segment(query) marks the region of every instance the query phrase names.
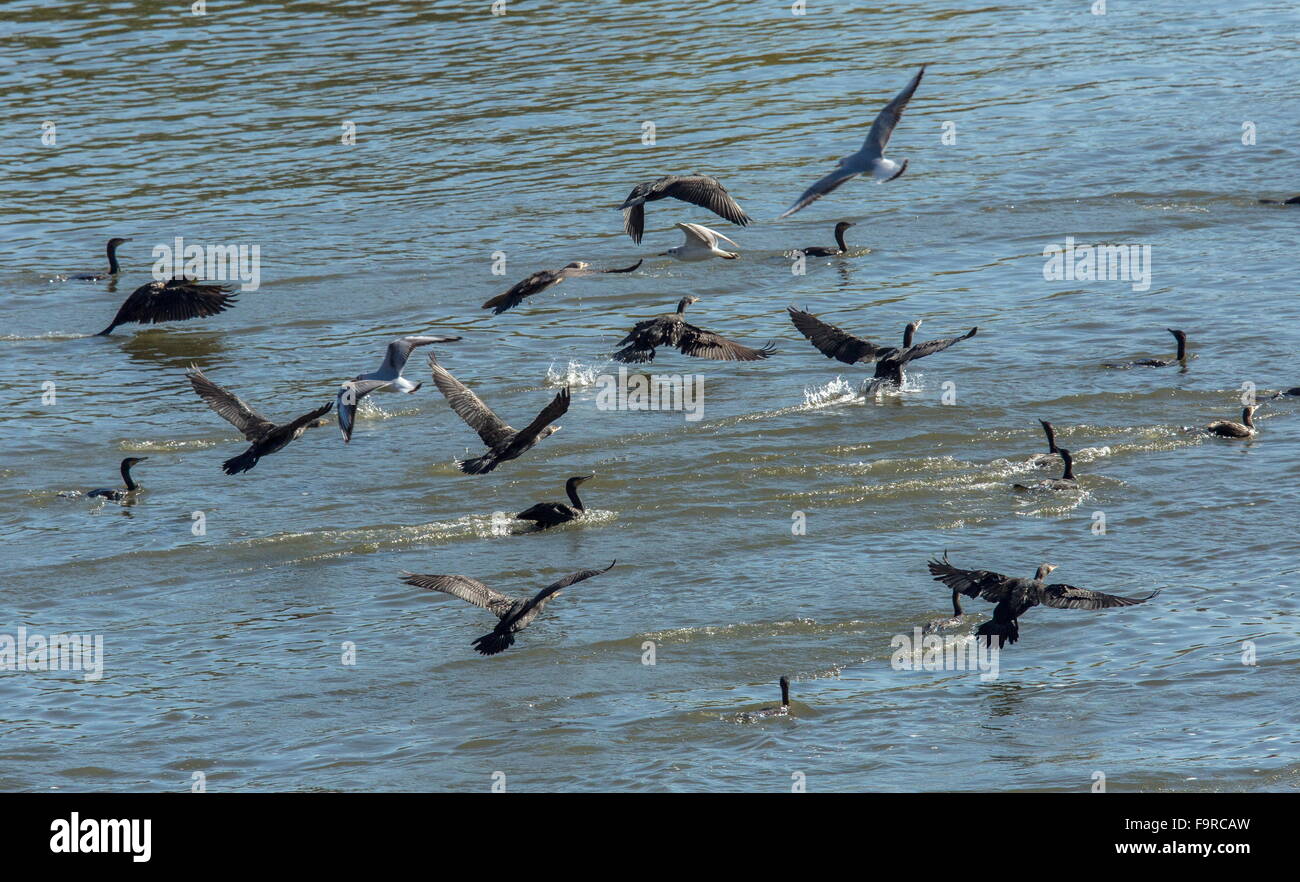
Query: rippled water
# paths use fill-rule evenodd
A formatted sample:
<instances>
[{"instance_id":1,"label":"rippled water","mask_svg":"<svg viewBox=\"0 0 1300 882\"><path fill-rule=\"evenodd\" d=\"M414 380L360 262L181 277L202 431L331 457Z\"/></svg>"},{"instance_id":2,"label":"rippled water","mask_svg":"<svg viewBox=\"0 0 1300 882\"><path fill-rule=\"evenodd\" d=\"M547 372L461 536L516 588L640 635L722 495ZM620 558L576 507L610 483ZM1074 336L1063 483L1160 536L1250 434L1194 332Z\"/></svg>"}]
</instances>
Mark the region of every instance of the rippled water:
<instances>
[{"instance_id":1,"label":"rippled water","mask_svg":"<svg viewBox=\"0 0 1300 882\"><path fill-rule=\"evenodd\" d=\"M810 790L1087 790L1100 770L1112 789L1294 789L1297 784L1297 402L1266 407L1254 441L1210 441L1179 429L1238 413L1237 388L1298 386L1294 248L1300 212L1255 203L1300 192L1294 6L1266 1L1200 9L1178 1L1090 4L812 3L801 18L783 4L512 3L500 18L485 3L213 4L201 19L179 5L7 3L3 10L5 263L0 268L3 577L0 632L103 634L104 679L50 671L0 674L0 788L185 790L202 770L211 789L487 790L499 770L512 790L786 790L801 772ZM364 407L352 445L320 428L236 479L218 470L243 445L184 382L191 361L276 418L325 402L339 380L374 368L390 338L432 330L464 335L438 358L516 425L569 381L575 397L560 434L485 478L462 477L452 463L479 442L447 409L417 352L409 370L426 388ZM1166 589L1146 607L1094 613L1033 609L991 683L971 673L895 671L889 640L948 609L924 562L947 548L956 564L1026 575L1047 559L1062 582L1130 595ZM619 336L690 292L694 322L780 353L752 365L699 361L661 350L658 370L704 376L704 417L596 410L597 381ZM260 245L262 286L215 319L89 337L149 274L152 246L174 240ZM979 336L915 365L904 393L863 401L860 371L824 359L789 326L785 305L798 304L870 339L893 343L906 321L923 318L922 340L980 327ZM402 585L398 572L465 573L515 593L617 558L614 571L566 591L505 655L483 660L468 645L492 623L487 612ZM856 180L785 222L770 220L860 141L872 117L922 62L931 66L890 147L910 171L884 187ZM653 203L641 247L621 233L617 206L633 184L664 172L716 173L760 223L740 230L680 202ZM1044 281L1042 250L1067 237L1152 246L1153 284ZM1079 457L1082 492L1048 499L1011 493L1043 443L1036 420L1050 418ZM492 515L563 497L564 478L591 471L589 521L543 534L494 534ZM534 270L580 259L620 267L643 257L640 273L573 280L495 318L477 305ZM742 260L688 265L657 258L685 219L714 225L739 242ZM1167 326L1188 329L1197 358L1188 369L1106 371L1102 361L1168 354ZM57 494L116 483L116 461L134 453L145 492L129 508ZM815 259L796 277L784 251L829 240L836 220L853 220L854 259ZM53 281L61 273L99 269L105 239L130 235L118 284ZM734 714L773 702L780 674L794 678L795 717L745 725ZM506 277L491 274L494 251L507 254ZM42 145L42 122L56 123L57 144Z\"/></svg>"}]
</instances>

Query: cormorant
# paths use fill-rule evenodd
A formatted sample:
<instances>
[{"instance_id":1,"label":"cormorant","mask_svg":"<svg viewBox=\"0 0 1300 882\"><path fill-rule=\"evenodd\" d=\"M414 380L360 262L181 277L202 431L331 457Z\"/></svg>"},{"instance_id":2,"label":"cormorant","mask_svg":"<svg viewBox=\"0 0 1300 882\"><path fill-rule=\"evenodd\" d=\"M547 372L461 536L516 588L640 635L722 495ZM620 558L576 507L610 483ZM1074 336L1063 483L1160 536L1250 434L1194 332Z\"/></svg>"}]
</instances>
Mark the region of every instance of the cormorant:
<instances>
[{"instance_id":1,"label":"cormorant","mask_svg":"<svg viewBox=\"0 0 1300 882\"><path fill-rule=\"evenodd\" d=\"M1014 489L1019 491L1040 490L1069 490L1078 489L1078 483L1073 472L1073 459L1070 451L1059 447L1058 452L1064 463L1064 472L1061 478L1038 481L1030 485L1018 484L1013 485Z\"/></svg>"},{"instance_id":2,"label":"cormorant","mask_svg":"<svg viewBox=\"0 0 1300 882\"><path fill-rule=\"evenodd\" d=\"M277 452L302 435L307 428L327 425L327 420L321 419L334 405L330 402L283 425L277 425L252 409L233 393L213 383L195 366L191 365L186 374L195 391L213 411L236 427L251 444L247 451L224 462L222 467L225 474L232 475L248 471L253 468L261 457Z\"/></svg>"},{"instance_id":3,"label":"cormorant","mask_svg":"<svg viewBox=\"0 0 1300 882\"><path fill-rule=\"evenodd\" d=\"M1174 336L1177 343L1177 352L1174 359L1146 359L1123 363L1106 363L1104 367L1115 368L1126 368L1138 366L1159 367L1180 364L1185 366L1187 359L1186 346L1187 338L1184 331L1175 329L1167 329L1168 332Z\"/></svg>"},{"instance_id":4,"label":"cormorant","mask_svg":"<svg viewBox=\"0 0 1300 882\"><path fill-rule=\"evenodd\" d=\"M698 297L688 295L680 300L675 313L668 313L637 323L631 332L618 343L624 348L612 354L614 360L626 363L648 363L653 361L657 346L672 346L687 356L731 361L750 361L768 358L776 349L771 341L761 349L753 349L731 341L713 332L701 329L684 321L683 314L688 305L700 301Z\"/></svg>"},{"instance_id":5,"label":"cormorant","mask_svg":"<svg viewBox=\"0 0 1300 882\"><path fill-rule=\"evenodd\" d=\"M1219 437L1232 438L1245 438L1253 436L1258 432L1252 418L1259 405L1251 405L1243 408L1241 423L1225 420L1216 420L1205 427L1206 431Z\"/></svg>"},{"instance_id":6,"label":"cormorant","mask_svg":"<svg viewBox=\"0 0 1300 882\"><path fill-rule=\"evenodd\" d=\"M886 382L901 387L904 381L903 367L910 361L945 350L956 343L976 335L978 326L961 336L933 340L913 346L914 333L921 325L921 320L909 323L905 328L902 348L878 346L822 321L811 313L787 307L792 323L818 350L828 357L850 365L862 362L868 363L875 362L874 378L865 391L870 393Z\"/></svg>"},{"instance_id":7,"label":"cormorant","mask_svg":"<svg viewBox=\"0 0 1300 882\"><path fill-rule=\"evenodd\" d=\"M558 270L542 270L534 273L505 292L490 299L481 305L483 309L492 309L494 314L500 314L516 306L526 298L538 293L564 280L594 274L616 274L631 273L640 267L644 260L639 260L634 264L626 268L600 270L592 269L588 263L579 261L573 262Z\"/></svg>"},{"instance_id":8,"label":"cormorant","mask_svg":"<svg viewBox=\"0 0 1300 882\"><path fill-rule=\"evenodd\" d=\"M674 225L683 231L685 238L683 244L670 249L658 256L670 256L682 262L696 262L718 257L729 260L738 259L740 255L735 252L727 251L719 247L718 242L722 240L739 247L735 242L719 232L695 223L680 222Z\"/></svg>"},{"instance_id":9,"label":"cormorant","mask_svg":"<svg viewBox=\"0 0 1300 882\"><path fill-rule=\"evenodd\" d=\"M471 645L483 656L498 654L515 643L515 634L529 625L542 611L550 599L563 589L609 570L615 565L616 560L604 569L589 569L575 572L548 586L530 598L511 598L478 581L462 575L449 575L401 573L404 583L417 587L447 593L486 609L498 617L499 621L493 631L473 641Z\"/></svg>"},{"instance_id":10,"label":"cormorant","mask_svg":"<svg viewBox=\"0 0 1300 882\"><path fill-rule=\"evenodd\" d=\"M1291 205L1300 204L1300 195L1298 195L1282 201L1270 199L1261 199L1258 201L1262 204L1278 204Z\"/></svg>"},{"instance_id":11,"label":"cormorant","mask_svg":"<svg viewBox=\"0 0 1300 882\"><path fill-rule=\"evenodd\" d=\"M338 423L345 443L351 441L356 411L362 399L372 392L379 390L412 394L421 388L422 383L413 383L402 376L404 368L413 349L419 346L460 340L460 336L406 336L388 344L384 360L376 371L359 375L341 385L336 398Z\"/></svg>"},{"instance_id":12,"label":"cormorant","mask_svg":"<svg viewBox=\"0 0 1300 882\"><path fill-rule=\"evenodd\" d=\"M1014 578L990 571L960 569L950 565L946 551L942 560L932 559L927 566L933 577L958 593L974 598L978 597L996 604L991 621L982 623L976 631L976 636L985 636L987 645L991 645L992 637L997 636L1000 650L1006 642L1016 643L1019 635L1018 618L1035 605L1064 609L1085 609L1090 610L1137 605L1155 597L1158 590L1143 598L1122 597L1061 584L1045 584L1043 580L1057 567L1046 563L1039 567L1033 579Z\"/></svg>"},{"instance_id":13,"label":"cormorant","mask_svg":"<svg viewBox=\"0 0 1300 882\"><path fill-rule=\"evenodd\" d=\"M568 410L570 402L570 389L566 385L527 427L521 430L516 430L504 422L467 387L442 367L431 352L428 359L435 384L444 395L451 407L464 422L478 434L488 449L484 455L457 463L459 469L466 474L486 474L503 462L516 458L530 449L541 440L560 430L561 426L551 425L551 421L558 418Z\"/></svg>"},{"instance_id":14,"label":"cormorant","mask_svg":"<svg viewBox=\"0 0 1300 882\"><path fill-rule=\"evenodd\" d=\"M703 207L731 222L744 227L753 221L717 179L702 173L684 176L666 175L654 180L636 185L620 208L623 212L625 232L636 242L641 243L644 227L644 209L645 203L670 197Z\"/></svg>"},{"instance_id":15,"label":"cormorant","mask_svg":"<svg viewBox=\"0 0 1300 882\"><path fill-rule=\"evenodd\" d=\"M1050 422L1043 420L1039 420L1048 441L1048 452L1034 455L1029 459L1029 463L1038 467L1048 467L1058 459L1059 451L1056 441L1054 428Z\"/></svg>"},{"instance_id":16,"label":"cormorant","mask_svg":"<svg viewBox=\"0 0 1300 882\"><path fill-rule=\"evenodd\" d=\"M953 590L951 599L953 607L953 616L948 618L936 618L929 621L922 629L923 635L939 632L949 629L958 627L962 624L964 613L960 603L960 591Z\"/></svg>"},{"instance_id":17,"label":"cormorant","mask_svg":"<svg viewBox=\"0 0 1300 882\"><path fill-rule=\"evenodd\" d=\"M1289 389L1277 392L1273 397L1275 399L1286 397L1300 397L1300 387L1294 387Z\"/></svg>"},{"instance_id":18,"label":"cormorant","mask_svg":"<svg viewBox=\"0 0 1300 882\"><path fill-rule=\"evenodd\" d=\"M781 693L781 704L777 706L769 706L753 711L740 714L740 720L747 722L759 719L789 715L789 682L787 676L781 676L779 682Z\"/></svg>"},{"instance_id":19,"label":"cormorant","mask_svg":"<svg viewBox=\"0 0 1300 882\"><path fill-rule=\"evenodd\" d=\"M834 229L834 237L838 246L834 248L823 246L812 246L801 250L804 255L816 257L833 256L839 256L847 253L848 248L844 238L844 232L856 224L842 221L837 223Z\"/></svg>"},{"instance_id":20,"label":"cormorant","mask_svg":"<svg viewBox=\"0 0 1300 882\"><path fill-rule=\"evenodd\" d=\"M857 152L839 160L836 169L809 187L789 210L780 215L778 219L790 216L858 175L869 173L879 183L891 181L902 175L908 165L907 159L900 165L883 156L893 131L919 84L925 71L924 65L906 87L878 114L861 148Z\"/></svg>"},{"instance_id":21,"label":"cormorant","mask_svg":"<svg viewBox=\"0 0 1300 882\"><path fill-rule=\"evenodd\" d=\"M133 480L130 471L135 464L147 460L149 457L125 457L120 464L120 472L125 485L125 489L116 489L100 488L89 491L86 497L102 497L114 501L122 501L141 487Z\"/></svg>"},{"instance_id":22,"label":"cormorant","mask_svg":"<svg viewBox=\"0 0 1300 882\"><path fill-rule=\"evenodd\" d=\"M545 502L536 504L526 510L515 515L515 519L535 522L541 530L574 520L584 515L585 508L577 492L577 486L594 477L594 473L583 476L572 476L566 482L566 493L572 505L553 502Z\"/></svg>"},{"instance_id":23,"label":"cormorant","mask_svg":"<svg viewBox=\"0 0 1300 882\"><path fill-rule=\"evenodd\" d=\"M235 305L238 294L230 294L231 288L219 285L204 284L183 277L176 277L164 282L155 281L137 288L122 304L110 325L96 335L108 335L119 325L127 323L145 324L194 319L218 314Z\"/></svg>"},{"instance_id":24,"label":"cormorant","mask_svg":"<svg viewBox=\"0 0 1300 882\"><path fill-rule=\"evenodd\" d=\"M71 275L66 278L70 280L99 281L110 278L120 273L120 266L116 254L116 250L122 244L132 240L128 238L115 237L108 240L106 249L109 265L108 273L83 273Z\"/></svg>"}]
</instances>

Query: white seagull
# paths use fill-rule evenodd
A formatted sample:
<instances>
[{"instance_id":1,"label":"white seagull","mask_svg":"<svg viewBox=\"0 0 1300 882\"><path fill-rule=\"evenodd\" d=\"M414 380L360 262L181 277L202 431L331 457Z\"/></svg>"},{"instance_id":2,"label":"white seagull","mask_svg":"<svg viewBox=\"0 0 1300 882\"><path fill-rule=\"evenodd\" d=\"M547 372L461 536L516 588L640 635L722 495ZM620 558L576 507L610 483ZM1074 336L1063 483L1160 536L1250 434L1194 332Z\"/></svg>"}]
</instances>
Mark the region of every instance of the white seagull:
<instances>
[{"instance_id":1,"label":"white seagull","mask_svg":"<svg viewBox=\"0 0 1300 882\"><path fill-rule=\"evenodd\" d=\"M340 386L337 396L337 407L338 423L345 442L350 442L358 405L365 396L375 391L412 393L421 388L422 383L413 383L401 375L413 349L422 345L459 341L460 336L407 336L396 340L388 345L384 360L377 371L358 375Z\"/></svg>"},{"instance_id":2,"label":"white seagull","mask_svg":"<svg viewBox=\"0 0 1300 882\"><path fill-rule=\"evenodd\" d=\"M685 240L683 244L664 252L659 256L670 256L681 261L691 262L707 260L715 256L730 260L738 259L740 254L720 249L717 241L722 240L734 245L738 245L734 241L716 231L698 224L687 222L681 222L674 225L685 233Z\"/></svg>"},{"instance_id":3,"label":"white seagull","mask_svg":"<svg viewBox=\"0 0 1300 882\"><path fill-rule=\"evenodd\" d=\"M893 180L903 174L908 164L907 159L900 164L884 158L884 151L903 112L920 82L925 71L923 66L909 83L877 116L861 148L855 153L840 159L835 170L816 182L803 193L792 207L777 218L781 219L792 215L852 178L869 173L880 183Z\"/></svg>"}]
</instances>

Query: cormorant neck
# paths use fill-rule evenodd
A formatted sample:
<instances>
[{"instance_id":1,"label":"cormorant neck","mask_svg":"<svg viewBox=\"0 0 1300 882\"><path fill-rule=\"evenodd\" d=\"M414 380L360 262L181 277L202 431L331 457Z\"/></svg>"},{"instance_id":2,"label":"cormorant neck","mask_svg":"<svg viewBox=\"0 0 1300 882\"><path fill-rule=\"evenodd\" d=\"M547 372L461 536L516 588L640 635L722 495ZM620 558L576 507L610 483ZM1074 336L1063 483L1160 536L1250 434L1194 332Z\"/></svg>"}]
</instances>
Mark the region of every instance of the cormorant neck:
<instances>
[{"instance_id":1,"label":"cormorant neck","mask_svg":"<svg viewBox=\"0 0 1300 882\"><path fill-rule=\"evenodd\" d=\"M916 328L913 324L909 323L905 329L903 341L903 349L911 348Z\"/></svg>"},{"instance_id":2,"label":"cormorant neck","mask_svg":"<svg viewBox=\"0 0 1300 882\"><path fill-rule=\"evenodd\" d=\"M960 593L955 590L952 593L952 600L954 616L959 617L963 615L963 611L960 602Z\"/></svg>"},{"instance_id":3,"label":"cormorant neck","mask_svg":"<svg viewBox=\"0 0 1300 882\"><path fill-rule=\"evenodd\" d=\"M1075 476L1073 472L1073 463L1072 458L1068 455L1062 454L1064 459L1065 467L1064 473L1062 477L1065 480L1074 480Z\"/></svg>"},{"instance_id":4,"label":"cormorant neck","mask_svg":"<svg viewBox=\"0 0 1300 882\"><path fill-rule=\"evenodd\" d=\"M116 256L116 244L110 243L107 247L107 252L110 274L118 274L120 269L118 260Z\"/></svg>"},{"instance_id":5,"label":"cormorant neck","mask_svg":"<svg viewBox=\"0 0 1300 882\"><path fill-rule=\"evenodd\" d=\"M138 486L133 480L130 473L131 463L123 462L120 468L121 474L127 490L132 491L136 490Z\"/></svg>"},{"instance_id":6,"label":"cormorant neck","mask_svg":"<svg viewBox=\"0 0 1300 882\"><path fill-rule=\"evenodd\" d=\"M677 314L679 315L683 314L690 303L689 298L682 298L679 302L677 309Z\"/></svg>"},{"instance_id":7,"label":"cormorant neck","mask_svg":"<svg viewBox=\"0 0 1300 882\"><path fill-rule=\"evenodd\" d=\"M780 683L782 696L782 707L788 707L789 703L789 690L788 681L783 678Z\"/></svg>"},{"instance_id":8,"label":"cormorant neck","mask_svg":"<svg viewBox=\"0 0 1300 882\"><path fill-rule=\"evenodd\" d=\"M1177 343L1177 352L1176 359L1181 362L1186 360L1186 342L1185 338L1178 338Z\"/></svg>"},{"instance_id":9,"label":"cormorant neck","mask_svg":"<svg viewBox=\"0 0 1300 882\"><path fill-rule=\"evenodd\" d=\"M847 246L845 242L843 229L837 228L835 231L835 238L840 251L843 252L847 251Z\"/></svg>"},{"instance_id":10,"label":"cormorant neck","mask_svg":"<svg viewBox=\"0 0 1300 882\"><path fill-rule=\"evenodd\" d=\"M1043 428L1049 443L1049 453L1057 453L1059 452L1056 441L1054 427L1049 423L1043 422Z\"/></svg>"},{"instance_id":11,"label":"cormorant neck","mask_svg":"<svg viewBox=\"0 0 1300 882\"><path fill-rule=\"evenodd\" d=\"M1252 412L1251 408L1247 407L1243 409L1243 424L1249 428L1254 428Z\"/></svg>"},{"instance_id":12,"label":"cormorant neck","mask_svg":"<svg viewBox=\"0 0 1300 882\"><path fill-rule=\"evenodd\" d=\"M577 482L571 479L566 482L566 492L570 500L575 508L580 511L585 511L585 508L577 493Z\"/></svg>"}]
</instances>

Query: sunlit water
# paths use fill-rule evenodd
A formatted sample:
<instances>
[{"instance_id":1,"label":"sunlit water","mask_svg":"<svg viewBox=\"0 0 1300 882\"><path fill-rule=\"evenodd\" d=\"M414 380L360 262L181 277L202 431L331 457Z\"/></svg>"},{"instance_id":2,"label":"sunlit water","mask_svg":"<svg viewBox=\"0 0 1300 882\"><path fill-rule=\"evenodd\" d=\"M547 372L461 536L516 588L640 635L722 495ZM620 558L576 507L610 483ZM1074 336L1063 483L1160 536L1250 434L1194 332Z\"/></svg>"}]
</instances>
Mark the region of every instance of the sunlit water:
<instances>
[{"instance_id":1,"label":"sunlit water","mask_svg":"<svg viewBox=\"0 0 1300 882\"><path fill-rule=\"evenodd\" d=\"M7 3L3 7L4 236L0 288L2 632L103 634L106 671L98 682L71 672L0 672L0 788L186 790L201 771L209 789L488 790L499 770L512 790L784 790L802 773L810 790L1087 790L1101 771L1110 790L1293 789L1297 783L1297 401L1265 408L1254 441L1211 441L1180 430L1239 413L1238 388L1299 385L1295 247L1300 211L1256 204L1300 192L1298 16L1292 4L1111 3L1102 17L1083 3L815 3L799 18L784 3L513 3L497 18L486 3L213 4L201 19L181 5ZM393 336L430 331L462 334L438 359L518 426L567 382L574 393L561 433L485 478L460 476L452 461L480 444L443 402L418 351L408 372L426 386L411 396L377 395L361 411L352 444L321 428L235 479L218 468L243 442L189 390L182 371L193 362L273 417L293 416L328 400L337 381L374 368ZM1146 607L1095 612L1033 609L991 683L970 672L895 671L889 641L949 609L924 562L947 548L956 564L1027 575L1046 559L1066 583L1131 595L1165 589ZM704 376L703 415L596 410L611 347L634 324L689 294L693 322L779 354L761 363L706 363L661 350L656 370ZM260 245L262 287L210 320L91 337L149 272L153 244L186 241ZM823 359L788 323L789 303L888 344L916 317L924 340L980 326L979 336L915 365L904 392L862 400L863 371ZM613 571L564 592L506 654L483 660L468 645L492 625L484 610L402 585L399 572L466 573L515 594L615 558ZM854 181L783 223L771 220L863 138L872 117L922 62L931 66L890 147L911 168L890 185ZM681 202L652 203L641 247L622 234L617 206L633 184L664 172L717 173L759 223L741 230ZM1152 283L1044 281L1043 248L1067 237L1152 246ZM642 258L640 273L572 280L497 318L477 305L534 270L580 259L620 267ZM494 514L562 498L565 477L588 472L589 520L544 534L494 530ZM1037 419L1053 419L1065 447L1098 449L1078 457L1081 491L1048 498L1012 494L1010 484L1051 474L1024 464L1045 447ZM659 258L686 219L712 224L739 242L742 260L685 265ZM119 458L150 456L135 472L147 489L130 508L58 493L116 484ZM1169 326L1190 332L1191 369L1103 370L1102 361L1170 354ZM814 260L796 277L784 252L830 239L841 218L860 257ZM105 239L131 235L118 283L55 282L59 274L100 269ZM735 714L775 702L781 673L793 677L793 718L742 724ZM57 145L41 144L42 122L56 123Z\"/></svg>"}]
</instances>

